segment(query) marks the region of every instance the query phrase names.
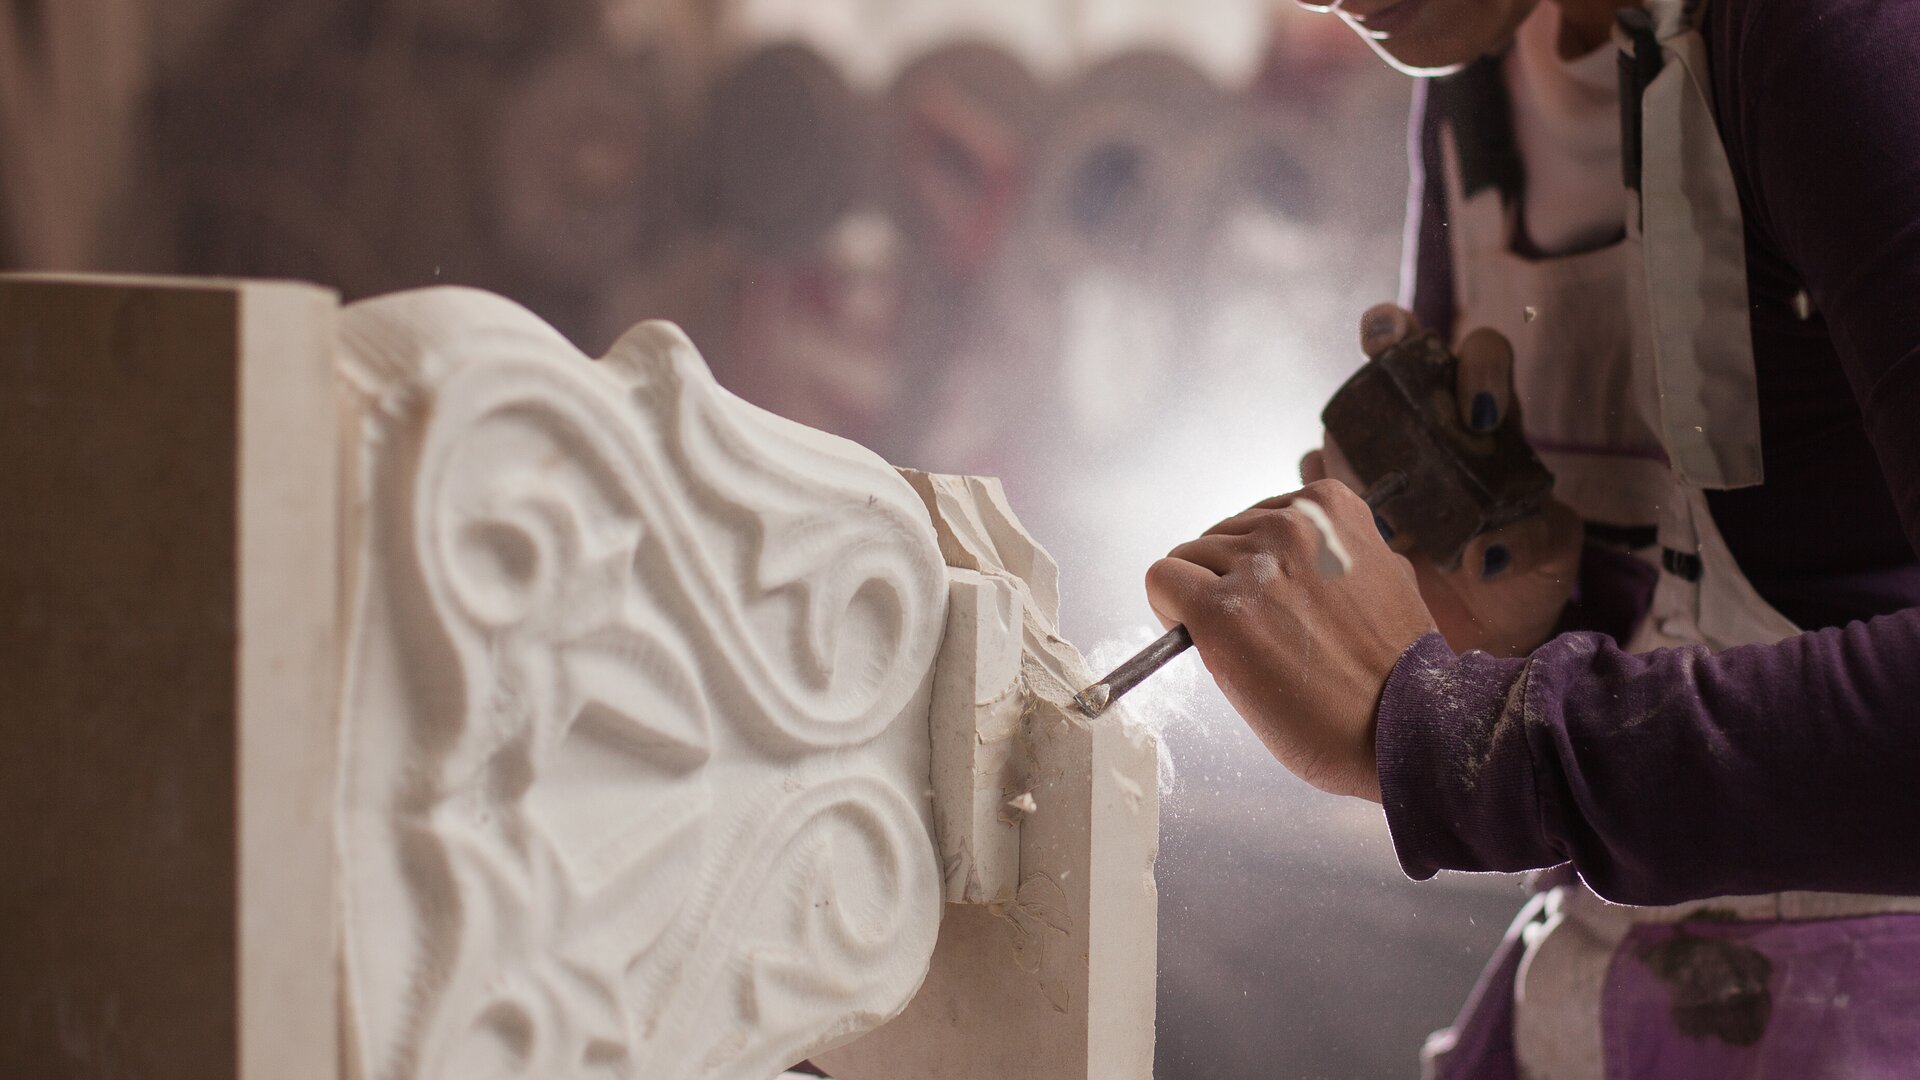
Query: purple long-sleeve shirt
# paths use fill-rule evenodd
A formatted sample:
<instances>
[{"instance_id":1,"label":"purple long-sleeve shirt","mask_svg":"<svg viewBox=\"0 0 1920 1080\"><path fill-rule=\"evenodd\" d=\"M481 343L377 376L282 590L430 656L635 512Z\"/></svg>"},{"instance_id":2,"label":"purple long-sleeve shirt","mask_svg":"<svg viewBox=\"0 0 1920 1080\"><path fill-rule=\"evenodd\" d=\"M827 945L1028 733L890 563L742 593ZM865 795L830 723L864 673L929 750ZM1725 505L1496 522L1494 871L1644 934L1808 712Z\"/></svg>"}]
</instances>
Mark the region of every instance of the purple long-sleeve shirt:
<instances>
[{"instance_id":1,"label":"purple long-sleeve shirt","mask_svg":"<svg viewBox=\"0 0 1920 1080\"><path fill-rule=\"evenodd\" d=\"M1440 870L1522 870L1571 861L1600 895L1627 903L1672 903L1706 896L1794 889L1920 893L1920 520L1920 4L1905 0L1714 0L1703 24L1721 133L1742 198L1767 483L1753 489L1711 494L1712 509L1743 569L1773 604L1816 632L1710 656L1702 647L1628 656L1605 633L1567 633L1520 660L1453 654L1437 634L1421 639L1400 659L1379 705L1378 762L1387 818L1405 870L1418 879ZM1444 197L1428 177L1418 235L1416 307L1430 325L1450 323ZM1804 288L1817 314L1803 319L1793 299Z\"/></svg>"}]
</instances>

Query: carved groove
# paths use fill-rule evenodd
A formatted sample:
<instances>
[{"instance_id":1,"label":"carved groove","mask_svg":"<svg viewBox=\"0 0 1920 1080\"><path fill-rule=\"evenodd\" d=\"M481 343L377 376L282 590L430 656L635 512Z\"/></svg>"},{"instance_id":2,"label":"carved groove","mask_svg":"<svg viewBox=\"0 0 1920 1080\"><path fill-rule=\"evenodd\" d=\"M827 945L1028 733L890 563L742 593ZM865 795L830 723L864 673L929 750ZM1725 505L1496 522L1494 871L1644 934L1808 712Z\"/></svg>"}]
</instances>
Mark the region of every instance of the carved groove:
<instances>
[{"instance_id":1,"label":"carved groove","mask_svg":"<svg viewBox=\"0 0 1920 1080\"><path fill-rule=\"evenodd\" d=\"M356 389L364 505L345 733L346 965L359 1074L368 1078L680 1076L758 1080L899 1010L924 973L939 918L939 885L925 800L927 687L944 617L945 574L925 511L894 472L862 449L761 412L719 389L683 335L661 323L639 327L594 365L520 308L486 294L441 288L349 308L343 371Z\"/></svg>"}]
</instances>

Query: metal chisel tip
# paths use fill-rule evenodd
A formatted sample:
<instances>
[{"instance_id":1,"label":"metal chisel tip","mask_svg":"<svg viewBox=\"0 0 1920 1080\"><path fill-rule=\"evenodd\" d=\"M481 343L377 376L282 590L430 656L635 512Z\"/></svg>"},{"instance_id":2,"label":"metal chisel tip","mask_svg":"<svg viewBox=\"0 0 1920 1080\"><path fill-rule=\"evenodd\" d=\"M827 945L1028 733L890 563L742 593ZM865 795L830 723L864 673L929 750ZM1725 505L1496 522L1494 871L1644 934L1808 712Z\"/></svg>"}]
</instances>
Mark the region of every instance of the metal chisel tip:
<instances>
[{"instance_id":1,"label":"metal chisel tip","mask_svg":"<svg viewBox=\"0 0 1920 1080\"><path fill-rule=\"evenodd\" d=\"M1101 682L1088 687L1074 696L1074 700L1080 711L1090 719L1099 716L1111 699L1111 689L1107 683Z\"/></svg>"},{"instance_id":2,"label":"metal chisel tip","mask_svg":"<svg viewBox=\"0 0 1920 1080\"><path fill-rule=\"evenodd\" d=\"M1183 626L1176 626L1118 667L1105 678L1088 687L1075 696L1076 704L1088 718L1097 717L1114 701L1128 692L1172 659L1192 646L1192 638Z\"/></svg>"}]
</instances>

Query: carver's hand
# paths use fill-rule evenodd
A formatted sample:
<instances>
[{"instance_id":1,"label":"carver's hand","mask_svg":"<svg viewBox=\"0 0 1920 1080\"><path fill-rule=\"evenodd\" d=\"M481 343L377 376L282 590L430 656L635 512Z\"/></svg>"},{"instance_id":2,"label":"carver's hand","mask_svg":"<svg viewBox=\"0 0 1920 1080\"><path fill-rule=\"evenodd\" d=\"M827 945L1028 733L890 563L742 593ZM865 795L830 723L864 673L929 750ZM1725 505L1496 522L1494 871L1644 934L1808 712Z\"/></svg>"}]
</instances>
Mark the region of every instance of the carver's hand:
<instances>
[{"instance_id":1,"label":"carver's hand","mask_svg":"<svg viewBox=\"0 0 1920 1080\"><path fill-rule=\"evenodd\" d=\"M1148 570L1146 582L1150 604L1166 626L1183 623L1225 696L1284 766L1322 790L1380 800L1374 756L1375 711L1389 674L1408 645L1435 627L1416 588L1412 567L1381 540L1370 509L1347 485L1325 479L1295 493L1267 500L1213 527L1200 538L1178 546ZM1308 498L1323 509L1352 564L1348 573L1329 577L1319 570L1320 532L1295 503Z\"/></svg>"},{"instance_id":2,"label":"carver's hand","mask_svg":"<svg viewBox=\"0 0 1920 1080\"><path fill-rule=\"evenodd\" d=\"M1558 621L1576 580L1584 534L1577 516L1566 505L1551 499L1541 514L1474 539L1456 569L1444 570L1419 554L1409 554L1422 596L1449 645L1460 653L1474 648L1505 657L1525 654L1545 641ZM1513 352L1503 335L1485 328L1469 332L1453 349L1459 360L1455 397L1462 423L1482 432L1499 426L1516 407L1512 386ZM1368 309L1361 321L1362 348L1371 358L1421 329L1411 313L1388 303ZM1332 478L1358 488L1359 482L1337 445L1328 437L1320 450L1309 453L1300 465L1304 483Z\"/></svg>"}]
</instances>

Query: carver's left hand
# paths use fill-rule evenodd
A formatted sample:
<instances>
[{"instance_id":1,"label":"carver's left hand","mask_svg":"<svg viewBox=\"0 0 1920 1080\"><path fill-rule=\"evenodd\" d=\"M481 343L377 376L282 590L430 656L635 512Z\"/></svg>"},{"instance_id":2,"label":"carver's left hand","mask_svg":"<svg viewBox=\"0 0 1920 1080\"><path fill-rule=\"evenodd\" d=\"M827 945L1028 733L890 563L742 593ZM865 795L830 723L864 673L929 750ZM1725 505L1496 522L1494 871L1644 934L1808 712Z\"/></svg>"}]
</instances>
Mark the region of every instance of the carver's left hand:
<instances>
[{"instance_id":1,"label":"carver's left hand","mask_svg":"<svg viewBox=\"0 0 1920 1080\"><path fill-rule=\"evenodd\" d=\"M1329 479L1255 505L1175 549L1148 570L1146 582L1150 604L1165 625L1185 624L1201 657L1230 702L1284 766L1322 790L1380 800L1374 757L1375 711L1389 675L1407 646L1434 628L1408 560L1389 549L1375 528L1372 510L1347 485ZM1322 507L1352 561L1349 573L1324 577L1317 568L1319 531L1294 504L1308 498Z\"/></svg>"},{"instance_id":2,"label":"carver's left hand","mask_svg":"<svg viewBox=\"0 0 1920 1080\"><path fill-rule=\"evenodd\" d=\"M1524 656L1550 637L1570 597L1581 558L1583 532L1580 520L1567 505L1550 498L1539 513L1471 540L1458 567L1444 568L1417 552L1409 556L1424 600L1441 633L1457 653L1477 649L1501 656ZM1483 431L1503 423L1517 406L1512 380L1514 353L1505 338L1492 330L1478 329L1467 334L1454 348L1460 360L1454 401L1464 425ZM1413 314L1392 304L1378 304L1361 316L1361 348L1372 358L1422 330ZM1364 488L1330 435L1321 449L1308 453L1301 463L1301 481L1342 480L1357 491ZM1400 549L1412 550L1402 536Z\"/></svg>"}]
</instances>

